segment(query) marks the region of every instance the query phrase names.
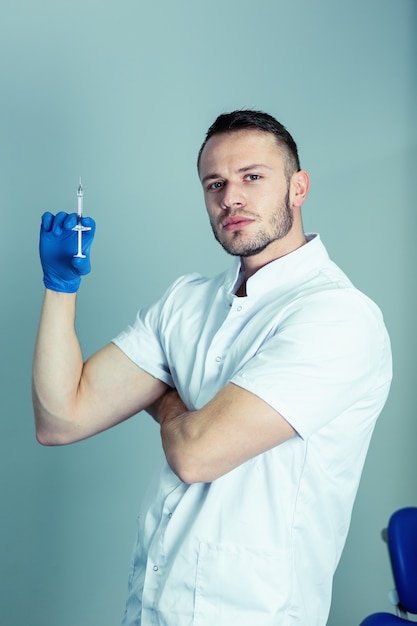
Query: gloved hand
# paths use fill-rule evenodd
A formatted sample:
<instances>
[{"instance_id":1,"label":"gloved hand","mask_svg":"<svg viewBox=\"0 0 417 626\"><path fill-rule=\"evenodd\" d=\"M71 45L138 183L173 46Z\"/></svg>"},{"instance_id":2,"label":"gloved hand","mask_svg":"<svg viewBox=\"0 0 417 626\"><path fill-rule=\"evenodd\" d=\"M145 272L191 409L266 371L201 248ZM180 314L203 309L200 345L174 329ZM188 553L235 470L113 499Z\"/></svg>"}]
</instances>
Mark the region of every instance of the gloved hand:
<instances>
[{"instance_id":1,"label":"gloved hand","mask_svg":"<svg viewBox=\"0 0 417 626\"><path fill-rule=\"evenodd\" d=\"M73 256L77 253L77 231L72 230L77 224L77 213L69 214L62 211L53 216L50 212L45 212L42 217L39 248L42 267L44 274L43 280L46 287L54 291L73 293L78 290L82 275L88 274L91 269L89 254L95 231L95 221L90 217L82 218L82 225L92 229L82 232L82 251L86 258L77 257Z\"/></svg>"}]
</instances>

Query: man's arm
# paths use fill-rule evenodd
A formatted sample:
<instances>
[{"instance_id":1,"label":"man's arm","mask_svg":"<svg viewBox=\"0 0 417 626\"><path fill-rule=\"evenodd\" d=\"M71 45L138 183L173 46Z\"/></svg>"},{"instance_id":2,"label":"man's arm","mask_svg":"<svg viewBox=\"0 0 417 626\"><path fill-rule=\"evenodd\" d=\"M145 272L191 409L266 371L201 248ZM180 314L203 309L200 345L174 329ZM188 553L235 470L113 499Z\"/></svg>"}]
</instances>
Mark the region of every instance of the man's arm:
<instances>
[{"instance_id":1,"label":"man's arm","mask_svg":"<svg viewBox=\"0 0 417 626\"><path fill-rule=\"evenodd\" d=\"M37 437L40 443L47 445L67 444L93 435L119 423L143 409L163 394L167 386L139 368L114 344L107 345L84 363L74 326L76 294L62 293L46 289L34 354L33 369L33 403Z\"/></svg>"},{"instance_id":2,"label":"man's arm","mask_svg":"<svg viewBox=\"0 0 417 626\"><path fill-rule=\"evenodd\" d=\"M168 391L160 401L155 416L161 427L161 438L167 460L172 470L186 483L203 482L210 482L230 471L244 462L280 444L296 435L296 431L276 410L252 393L232 383L228 383L208 404L196 411L188 411L175 390Z\"/></svg>"},{"instance_id":3,"label":"man's arm","mask_svg":"<svg viewBox=\"0 0 417 626\"><path fill-rule=\"evenodd\" d=\"M77 223L77 214L59 213L55 216L48 212L42 216L40 239L40 254L46 289L34 354L33 369L33 402L37 437L40 442L47 445L65 444L85 438L104 430L128 418L156 400L167 389L166 385L139 368L113 344L109 344L84 363L75 328L75 311L76 295L82 276L90 271L89 254L95 231L95 222L90 218L83 218L82 224L89 229L83 233L83 256L74 255L77 241L74 229Z\"/></svg>"}]
</instances>

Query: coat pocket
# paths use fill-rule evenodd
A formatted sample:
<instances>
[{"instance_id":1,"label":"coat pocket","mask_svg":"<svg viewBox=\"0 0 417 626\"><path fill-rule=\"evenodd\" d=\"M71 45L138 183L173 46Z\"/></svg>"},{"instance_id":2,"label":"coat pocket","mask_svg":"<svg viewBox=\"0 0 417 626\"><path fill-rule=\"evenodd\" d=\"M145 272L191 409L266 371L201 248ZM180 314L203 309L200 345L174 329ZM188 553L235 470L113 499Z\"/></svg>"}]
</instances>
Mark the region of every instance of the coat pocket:
<instances>
[{"instance_id":1,"label":"coat pocket","mask_svg":"<svg viewBox=\"0 0 417 626\"><path fill-rule=\"evenodd\" d=\"M200 542L196 578L194 618L193 626L275 626L285 614L285 607L289 591L288 560L283 561L282 551L266 548L257 548Z\"/></svg>"}]
</instances>

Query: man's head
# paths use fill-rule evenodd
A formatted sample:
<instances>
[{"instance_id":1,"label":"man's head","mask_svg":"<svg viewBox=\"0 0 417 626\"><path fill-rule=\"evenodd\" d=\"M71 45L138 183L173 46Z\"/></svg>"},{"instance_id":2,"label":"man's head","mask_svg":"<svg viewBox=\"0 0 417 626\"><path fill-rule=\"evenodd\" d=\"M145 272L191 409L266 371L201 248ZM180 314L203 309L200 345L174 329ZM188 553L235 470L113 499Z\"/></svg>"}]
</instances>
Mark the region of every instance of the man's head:
<instances>
[{"instance_id":1,"label":"man's head","mask_svg":"<svg viewBox=\"0 0 417 626\"><path fill-rule=\"evenodd\" d=\"M244 258L247 274L259 266L288 253L305 243L301 217L301 207L309 190L309 177L306 171L300 169L296 145L291 136L281 124L265 113L249 111L238 111L219 116L209 130L199 154L198 165L200 178L203 188L206 206L215 237L228 253Z\"/></svg>"},{"instance_id":2,"label":"man's head","mask_svg":"<svg viewBox=\"0 0 417 626\"><path fill-rule=\"evenodd\" d=\"M202 152L208 141L212 136L223 133L235 132L241 130L257 130L274 135L276 142L282 149L285 161L285 173L288 181L294 173L300 170L300 165L297 146L293 138L283 125L272 116L261 111L249 110L237 110L232 112L219 115L208 130L204 141L200 149L198 156L197 165L199 170Z\"/></svg>"}]
</instances>

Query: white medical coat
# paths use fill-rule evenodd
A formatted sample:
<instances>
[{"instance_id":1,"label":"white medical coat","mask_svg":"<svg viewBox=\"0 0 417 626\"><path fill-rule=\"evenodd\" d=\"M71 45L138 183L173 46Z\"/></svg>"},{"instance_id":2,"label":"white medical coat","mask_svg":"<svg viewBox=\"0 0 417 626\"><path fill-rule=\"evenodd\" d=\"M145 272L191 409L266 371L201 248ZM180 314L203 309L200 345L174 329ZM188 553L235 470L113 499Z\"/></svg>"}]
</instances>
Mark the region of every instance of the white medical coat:
<instances>
[{"instance_id":1,"label":"white medical coat","mask_svg":"<svg viewBox=\"0 0 417 626\"><path fill-rule=\"evenodd\" d=\"M353 503L373 428L387 397L392 374L390 344L379 308L350 283L344 273L330 260L319 236L308 236L308 244L260 269L247 283L247 297L233 296L241 277L239 264L213 279L194 274L179 278L156 304L139 312L134 323L113 340L134 362L154 376L175 387L190 410L202 407L229 381L252 392L274 407L297 430L298 436L250 460L211 483L183 484L165 462L139 515L137 540L132 559L124 626L324 626L330 610L332 578L347 535Z\"/></svg>"}]
</instances>

